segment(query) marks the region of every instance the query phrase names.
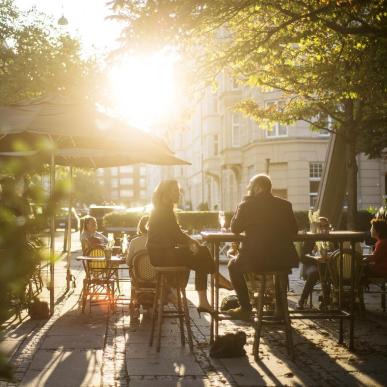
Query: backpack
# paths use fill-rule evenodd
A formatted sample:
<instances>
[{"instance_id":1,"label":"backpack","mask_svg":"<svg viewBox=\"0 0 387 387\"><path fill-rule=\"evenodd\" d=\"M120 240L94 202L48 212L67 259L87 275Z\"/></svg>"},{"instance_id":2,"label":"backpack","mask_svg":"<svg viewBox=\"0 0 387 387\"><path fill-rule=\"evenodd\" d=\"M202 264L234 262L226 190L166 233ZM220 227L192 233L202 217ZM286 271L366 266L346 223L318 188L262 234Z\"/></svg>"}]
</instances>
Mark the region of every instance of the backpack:
<instances>
[{"instance_id":1,"label":"backpack","mask_svg":"<svg viewBox=\"0 0 387 387\"><path fill-rule=\"evenodd\" d=\"M246 352L244 349L244 345L246 344L246 334L240 330L235 333L229 333L222 336L218 336L210 347L210 356L214 358L232 358L245 356Z\"/></svg>"},{"instance_id":2,"label":"backpack","mask_svg":"<svg viewBox=\"0 0 387 387\"><path fill-rule=\"evenodd\" d=\"M235 295L228 295L222 299L220 310L223 312L228 310L233 309L240 307L240 304L237 296Z\"/></svg>"},{"instance_id":3,"label":"backpack","mask_svg":"<svg viewBox=\"0 0 387 387\"><path fill-rule=\"evenodd\" d=\"M28 307L28 313L31 319L38 320L44 319L48 319L49 317L49 310L48 303L46 302L41 301L37 299L33 299L35 300L31 302Z\"/></svg>"}]
</instances>

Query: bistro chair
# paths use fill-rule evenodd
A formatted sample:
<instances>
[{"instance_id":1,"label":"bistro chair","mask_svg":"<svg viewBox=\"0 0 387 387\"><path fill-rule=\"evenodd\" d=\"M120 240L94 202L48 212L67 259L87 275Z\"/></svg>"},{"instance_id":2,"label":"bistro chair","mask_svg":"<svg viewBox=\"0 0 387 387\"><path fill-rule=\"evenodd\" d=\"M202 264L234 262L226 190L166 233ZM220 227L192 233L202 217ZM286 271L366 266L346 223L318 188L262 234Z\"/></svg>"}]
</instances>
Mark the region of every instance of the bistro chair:
<instances>
[{"instance_id":1,"label":"bistro chair","mask_svg":"<svg viewBox=\"0 0 387 387\"><path fill-rule=\"evenodd\" d=\"M381 307L384 313L385 311L386 313L386 295L387 293L386 288L387 280L387 276L384 277L380 276L374 276L370 277L366 277L365 279L366 283L364 287L364 293L371 294L380 294L381 298ZM378 287L380 289L376 290L370 290L369 285L374 285Z\"/></svg>"},{"instance_id":2,"label":"bistro chair","mask_svg":"<svg viewBox=\"0 0 387 387\"><path fill-rule=\"evenodd\" d=\"M131 281L131 293L129 310L131 318L137 318L139 315L139 307L142 306L146 308L152 307L156 290L156 279L157 275L155 269L151 264L148 251L145 249L139 251L133 256L129 270Z\"/></svg>"},{"instance_id":3,"label":"bistro chair","mask_svg":"<svg viewBox=\"0 0 387 387\"><path fill-rule=\"evenodd\" d=\"M343 298L343 302L349 306L349 299L351 288L352 258L352 250L344 249L342 256L342 276ZM327 261L328 269L331 281L333 294L333 303L337 305L339 298L339 288L340 258L340 250L335 250L329 257ZM354 262L354 288L355 302L359 304L362 311L365 311L363 293L362 280L363 272L362 255L355 251Z\"/></svg>"},{"instance_id":4,"label":"bistro chair","mask_svg":"<svg viewBox=\"0 0 387 387\"><path fill-rule=\"evenodd\" d=\"M255 299L256 314L253 325L255 332L254 336L253 349L252 353L256 361L259 356L259 348L261 336L262 325L265 324L282 322L284 324L286 337L287 349L288 353L293 360L295 355L292 333L292 330L288 307L287 292L288 274L288 270L283 271L267 271L256 273L260 278L260 285L258 295ZM269 312L264 313L265 296L267 287L267 281L270 279L274 279L275 298L277 303L275 313Z\"/></svg>"},{"instance_id":5,"label":"bistro chair","mask_svg":"<svg viewBox=\"0 0 387 387\"><path fill-rule=\"evenodd\" d=\"M154 267L157 274L156 279L157 277L156 293L154 298L152 320L151 332L149 345L152 346L153 344L155 329L157 324L156 351L160 352L161 343L162 323L164 318L171 317L179 317L181 342L181 346L185 346L185 341L184 324L186 327L189 347L191 352L193 351L193 343L191 326L187 300L185 290L186 279L190 269L183 266L177 267ZM175 280L174 287L176 288L177 300L176 310L163 310L166 303L166 292L169 278L173 278Z\"/></svg>"},{"instance_id":6,"label":"bistro chair","mask_svg":"<svg viewBox=\"0 0 387 387\"><path fill-rule=\"evenodd\" d=\"M99 300L101 296L105 296L107 300L109 311L114 307L115 281L116 283L115 273L116 269L109 261L103 260L90 260L88 261L83 261L86 276L83 281L83 286L81 300L82 298L82 312L83 314L88 300L89 300L90 311L95 299ZM91 248L88 252L86 256L100 258L105 257L105 253L102 248L96 247L98 248Z\"/></svg>"}]
</instances>

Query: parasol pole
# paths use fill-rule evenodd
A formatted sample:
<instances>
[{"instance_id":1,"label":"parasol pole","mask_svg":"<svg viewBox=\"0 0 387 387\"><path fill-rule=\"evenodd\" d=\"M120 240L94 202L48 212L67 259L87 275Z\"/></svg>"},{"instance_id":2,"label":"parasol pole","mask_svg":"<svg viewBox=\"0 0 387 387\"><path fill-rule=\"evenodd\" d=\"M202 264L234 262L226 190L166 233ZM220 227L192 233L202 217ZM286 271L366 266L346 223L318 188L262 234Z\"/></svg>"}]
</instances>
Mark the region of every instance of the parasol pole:
<instances>
[{"instance_id":1,"label":"parasol pole","mask_svg":"<svg viewBox=\"0 0 387 387\"><path fill-rule=\"evenodd\" d=\"M67 284L66 288L66 292L70 290L70 284L72 275L71 274L71 236L72 238L71 229L72 207L72 192L73 172L73 168L74 167L70 166L69 171L70 189L69 196L68 211L67 228L66 233L67 231L67 247L66 245L67 253L67 265L66 282Z\"/></svg>"},{"instance_id":2,"label":"parasol pole","mask_svg":"<svg viewBox=\"0 0 387 387\"><path fill-rule=\"evenodd\" d=\"M55 211L52 212L50 219L50 284L49 288L50 294L50 314L53 315L54 311L54 279L55 257ZM50 193L51 205L54 209L54 199L55 177L55 157L54 152L51 152L50 165Z\"/></svg>"}]
</instances>

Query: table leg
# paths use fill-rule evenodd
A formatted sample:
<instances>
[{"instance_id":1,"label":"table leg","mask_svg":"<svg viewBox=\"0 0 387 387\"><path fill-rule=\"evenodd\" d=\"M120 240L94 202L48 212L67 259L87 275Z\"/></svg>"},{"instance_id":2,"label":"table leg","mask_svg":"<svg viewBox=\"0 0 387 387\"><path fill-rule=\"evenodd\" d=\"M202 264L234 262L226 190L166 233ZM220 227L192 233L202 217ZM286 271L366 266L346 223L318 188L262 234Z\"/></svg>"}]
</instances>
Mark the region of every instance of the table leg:
<instances>
[{"instance_id":1,"label":"table leg","mask_svg":"<svg viewBox=\"0 0 387 387\"><path fill-rule=\"evenodd\" d=\"M354 348L354 318L355 320L354 311L354 305L355 293L354 295L355 289L354 290L355 284L355 263L356 265L355 256L356 253L355 248L355 242L351 241L351 291L350 298L351 296L350 303L350 322L349 343L349 349L352 351Z\"/></svg>"},{"instance_id":2,"label":"table leg","mask_svg":"<svg viewBox=\"0 0 387 387\"><path fill-rule=\"evenodd\" d=\"M214 282L215 276L216 275L211 275L211 283L210 300L212 308L215 309L214 300ZM214 341L214 330L215 316L211 315L210 330L210 343L211 345ZM215 254L215 242L211 242L211 250L212 256L216 263ZM215 272L214 274L216 273L216 269L215 267Z\"/></svg>"},{"instance_id":3,"label":"table leg","mask_svg":"<svg viewBox=\"0 0 387 387\"><path fill-rule=\"evenodd\" d=\"M215 318L215 322L214 320L215 326L215 338L217 338L219 333L219 322L218 318L219 308L219 276L215 276L215 313L216 311ZM215 265L215 269L216 273L219 273L219 243L215 243L214 249Z\"/></svg>"},{"instance_id":4,"label":"table leg","mask_svg":"<svg viewBox=\"0 0 387 387\"><path fill-rule=\"evenodd\" d=\"M340 241L339 244L340 251L339 262L339 310L342 311L343 309L343 242ZM343 323L343 319L344 318L340 317L339 326L339 338L338 343L342 344L344 340L344 333L343 328L344 330Z\"/></svg>"}]
</instances>

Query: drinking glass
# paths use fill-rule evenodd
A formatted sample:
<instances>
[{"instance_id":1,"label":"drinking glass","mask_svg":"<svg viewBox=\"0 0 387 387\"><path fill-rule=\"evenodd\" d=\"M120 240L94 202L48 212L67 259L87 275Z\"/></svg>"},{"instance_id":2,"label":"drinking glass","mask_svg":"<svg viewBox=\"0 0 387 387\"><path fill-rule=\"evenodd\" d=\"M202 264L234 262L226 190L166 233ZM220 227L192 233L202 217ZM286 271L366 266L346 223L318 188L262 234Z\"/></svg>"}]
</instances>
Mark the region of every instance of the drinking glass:
<instances>
[{"instance_id":1,"label":"drinking glass","mask_svg":"<svg viewBox=\"0 0 387 387\"><path fill-rule=\"evenodd\" d=\"M219 213L218 218L221 229L221 231L224 231L225 229L225 224L226 220L224 211L219 211Z\"/></svg>"}]
</instances>

